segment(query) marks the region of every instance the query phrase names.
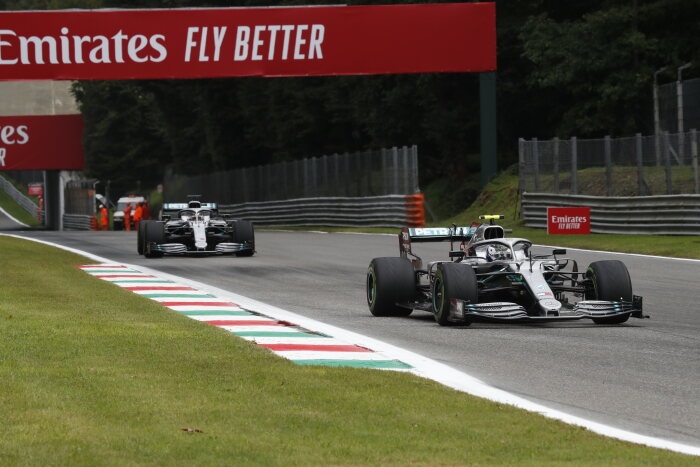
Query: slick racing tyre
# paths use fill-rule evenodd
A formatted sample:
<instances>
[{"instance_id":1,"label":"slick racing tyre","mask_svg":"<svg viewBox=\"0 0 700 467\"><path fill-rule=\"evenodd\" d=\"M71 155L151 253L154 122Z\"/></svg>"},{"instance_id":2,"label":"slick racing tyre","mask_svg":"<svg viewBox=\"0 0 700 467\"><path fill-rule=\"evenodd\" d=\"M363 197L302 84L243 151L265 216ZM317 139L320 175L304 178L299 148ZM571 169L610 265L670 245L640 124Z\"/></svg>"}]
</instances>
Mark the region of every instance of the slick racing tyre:
<instances>
[{"instance_id":1,"label":"slick racing tyre","mask_svg":"<svg viewBox=\"0 0 700 467\"><path fill-rule=\"evenodd\" d=\"M411 314L412 308L397 304L409 304L415 297L416 289L414 268L408 259L397 257L374 258L369 265L366 280L366 286L367 300L370 311L374 316L407 316Z\"/></svg>"},{"instance_id":2,"label":"slick racing tyre","mask_svg":"<svg viewBox=\"0 0 700 467\"><path fill-rule=\"evenodd\" d=\"M164 243L165 237L165 225L163 222L153 221L145 221L145 225L143 225L144 235L145 240L144 245L144 256L148 258L155 258L162 257L163 253L159 251L152 251L152 246L156 244L160 244Z\"/></svg>"},{"instance_id":3,"label":"slick racing tyre","mask_svg":"<svg viewBox=\"0 0 700 467\"><path fill-rule=\"evenodd\" d=\"M454 263L440 263L437 267L436 274L431 286L432 292L432 302L435 320L442 326L447 326L456 324L469 325L468 321L458 323L454 323L449 320L450 306L450 299L456 299L468 301L473 304L476 304L478 299L478 290L476 273L470 265Z\"/></svg>"},{"instance_id":4,"label":"slick racing tyre","mask_svg":"<svg viewBox=\"0 0 700 467\"><path fill-rule=\"evenodd\" d=\"M586 294L586 298L595 300L616 301L623 300L632 302L632 288L630 276L625 264L617 260L605 260L591 263L586 273L587 278L591 280L592 286ZM596 318L592 320L597 324L621 324L628 320L630 313L622 315L606 318Z\"/></svg>"},{"instance_id":5,"label":"slick racing tyre","mask_svg":"<svg viewBox=\"0 0 700 467\"><path fill-rule=\"evenodd\" d=\"M242 243L251 245L253 249L237 252L235 256L244 257L254 256L255 250L255 245L254 228L252 222L241 220L237 220L230 222L234 230L232 241L235 243Z\"/></svg>"}]
</instances>

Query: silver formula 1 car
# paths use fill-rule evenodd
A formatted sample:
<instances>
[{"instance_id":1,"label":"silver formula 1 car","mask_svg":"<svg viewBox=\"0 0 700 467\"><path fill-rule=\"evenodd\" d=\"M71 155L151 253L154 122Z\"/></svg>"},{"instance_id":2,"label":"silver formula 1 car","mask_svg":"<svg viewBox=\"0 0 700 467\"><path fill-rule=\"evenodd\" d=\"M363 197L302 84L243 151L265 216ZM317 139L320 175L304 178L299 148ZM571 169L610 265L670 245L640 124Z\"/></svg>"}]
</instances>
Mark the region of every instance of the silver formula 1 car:
<instances>
[{"instance_id":1,"label":"silver formula 1 car","mask_svg":"<svg viewBox=\"0 0 700 467\"><path fill-rule=\"evenodd\" d=\"M152 220L142 221L139 226L137 241L137 252L149 258L160 257L164 255L195 255L234 254L238 256L252 256L255 252L254 228L251 222L242 220L226 219L219 215L216 203L202 203L196 200L192 200L187 203L164 203L160 221Z\"/></svg>"},{"instance_id":2,"label":"silver formula 1 car","mask_svg":"<svg viewBox=\"0 0 700 467\"><path fill-rule=\"evenodd\" d=\"M474 322L536 322L577 320L587 318L598 324L620 324L632 317L643 318L641 297L633 295L629 273L624 263L614 260L593 262L581 273L575 260L563 257L567 250L555 249L548 255L533 255L530 241L520 238L506 238L504 229L493 221L504 216L479 216L490 223L473 223L470 227L430 228L404 228L399 235L400 257L375 258L370 263L366 279L367 301L371 313L376 316L407 316L415 309L432 312L439 325L468 325ZM424 267L422 259L412 253L412 243L450 241L449 261L432 261Z\"/></svg>"}]
</instances>

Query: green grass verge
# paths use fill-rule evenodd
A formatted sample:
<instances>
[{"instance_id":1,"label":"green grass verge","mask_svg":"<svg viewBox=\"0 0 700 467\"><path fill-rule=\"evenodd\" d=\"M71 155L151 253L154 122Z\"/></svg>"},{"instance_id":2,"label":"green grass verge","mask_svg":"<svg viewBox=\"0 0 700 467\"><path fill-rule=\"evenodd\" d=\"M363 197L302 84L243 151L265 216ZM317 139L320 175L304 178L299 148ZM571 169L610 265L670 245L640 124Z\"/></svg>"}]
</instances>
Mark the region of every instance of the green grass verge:
<instances>
[{"instance_id":1,"label":"green grass verge","mask_svg":"<svg viewBox=\"0 0 700 467\"><path fill-rule=\"evenodd\" d=\"M35 216L32 216L7 194L4 190L0 189L0 206L11 215L18 220L30 226L38 226L39 222Z\"/></svg>"},{"instance_id":2,"label":"green grass verge","mask_svg":"<svg viewBox=\"0 0 700 467\"><path fill-rule=\"evenodd\" d=\"M0 270L8 271L0 282L0 411L2 418L0 464L107 465L250 465L503 465L697 465L697 458L622 442L503 405L487 402L408 374L360 369L299 366L215 327L196 322L113 285L91 277L74 266L89 262L74 254L14 238L0 237Z\"/></svg>"}]
</instances>

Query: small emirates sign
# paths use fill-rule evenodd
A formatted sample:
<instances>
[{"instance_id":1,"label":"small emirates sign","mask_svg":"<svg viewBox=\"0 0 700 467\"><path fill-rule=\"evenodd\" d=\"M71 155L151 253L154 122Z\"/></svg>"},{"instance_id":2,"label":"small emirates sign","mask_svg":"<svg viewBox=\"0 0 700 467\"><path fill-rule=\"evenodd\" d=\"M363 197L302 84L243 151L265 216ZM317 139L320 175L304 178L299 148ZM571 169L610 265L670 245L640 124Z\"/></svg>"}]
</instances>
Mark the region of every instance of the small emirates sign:
<instances>
[{"instance_id":1,"label":"small emirates sign","mask_svg":"<svg viewBox=\"0 0 700 467\"><path fill-rule=\"evenodd\" d=\"M591 220L589 207L547 207L547 230L548 234L590 234L590 222Z\"/></svg>"}]
</instances>

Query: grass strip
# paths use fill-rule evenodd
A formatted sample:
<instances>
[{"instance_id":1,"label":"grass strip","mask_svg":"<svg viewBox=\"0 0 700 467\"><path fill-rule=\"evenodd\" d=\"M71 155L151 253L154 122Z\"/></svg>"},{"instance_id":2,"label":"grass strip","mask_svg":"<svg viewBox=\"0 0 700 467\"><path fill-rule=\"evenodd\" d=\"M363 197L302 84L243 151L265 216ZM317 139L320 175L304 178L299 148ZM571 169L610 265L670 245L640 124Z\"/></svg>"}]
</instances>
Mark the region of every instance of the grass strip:
<instances>
[{"instance_id":1,"label":"grass strip","mask_svg":"<svg viewBox=\"0 0 700 467\"><path fill-rule=\"evenodd\" d=\"M23 208L3 190L0 188L0 206L12 216L16 219L30 226L38 226L39 222L35 216L33 216Z\"/></svg>"},{"instance_id":2,"label":"grass strip","mask_svg":"<svg viewBox=\"0 0 700 467\"><path fill-rule=\"evenodd\" d=\"M75 266L87 260L74 254L16 238L0 237L0 337L0 415L2 422L0 465L35 464L70 465L391 465L543 465L697 465L697 458L614 440L531 413L472 397L410 374L362 369L297 365L218 328L194 321L137 295L87 275Z\"/></svg>"}]
</instances>

